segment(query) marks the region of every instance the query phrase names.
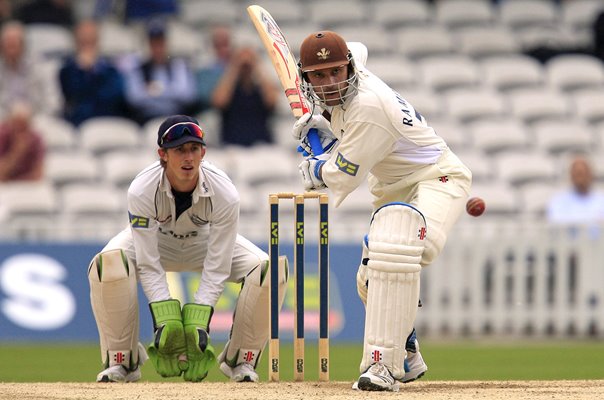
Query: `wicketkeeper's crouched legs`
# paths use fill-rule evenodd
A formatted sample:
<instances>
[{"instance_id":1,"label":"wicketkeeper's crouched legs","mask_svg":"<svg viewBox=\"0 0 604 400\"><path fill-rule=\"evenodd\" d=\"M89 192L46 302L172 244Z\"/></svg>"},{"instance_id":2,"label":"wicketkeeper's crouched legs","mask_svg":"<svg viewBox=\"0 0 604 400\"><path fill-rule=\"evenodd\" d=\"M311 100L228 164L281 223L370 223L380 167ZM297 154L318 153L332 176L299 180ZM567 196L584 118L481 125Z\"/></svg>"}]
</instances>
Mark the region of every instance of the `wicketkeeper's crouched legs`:
<instances>
[{"instance_id":1,"label":"wicketkeeper's crouched legs","mask_svg":"<svg viewBox=\"0 0 604 400\"><path fill-rule=\"evenodd\" d=\"M395 380L402 381L405 375L404 362L406 355L406 341L412 331L417 311L419 296L421 262L426 231L426 223L422 214L415 208L403 203L393 203L381 208L374 214L367 240L367 295L364 349L360 370L362 374L358 383L359 389L370 390L395 390L397 386ZM383 384L383 378L389 382Z\"/></svg>"},{"instance_id":2,"label":"wicketkeeper's crouched legs","mask_svg":"<svg viewBox=\"0 0 604 400\"><path fill-rule=\"evenodd\" d=\"M258 376L254 371L258 363L262 351L268 342L269 317L268 310L270 278L268 271L268 260L264 260L245 277L234 314L230 338L223 351L218 358L221 370L225 375L236 381L258 381ZM288 267L286 257L279 257L279 309L284 301L288 275Z\"/></svg>"},{"instance_id":3,"label":"wicketkeeper's crouched legs","mask_svg":"<svg viewBox=\"0 0 604 400\"><path fill-rule=\"evenodd\" d=\"M137 291L137 284L134 266L130 264L123 250L116 249L97 254L91 262L88 270L91 304L99 333L102 362L105 369L97 376L97 381L135 381L141 378L139 366L148 358L143 346L138 343L139 337L139 321Z\"/></svg>"}]
</instances>

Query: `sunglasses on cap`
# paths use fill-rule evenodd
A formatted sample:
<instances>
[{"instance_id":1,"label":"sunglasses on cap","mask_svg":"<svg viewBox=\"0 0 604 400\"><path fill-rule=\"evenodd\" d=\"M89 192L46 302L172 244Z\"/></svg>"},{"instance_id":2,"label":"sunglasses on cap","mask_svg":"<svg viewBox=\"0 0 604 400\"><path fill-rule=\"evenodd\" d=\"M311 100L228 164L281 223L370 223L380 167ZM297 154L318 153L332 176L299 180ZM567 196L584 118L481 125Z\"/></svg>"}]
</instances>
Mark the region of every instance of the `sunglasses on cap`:
<instances>
[{"instance_id":1,"label":"sunglasses on cap","mask_svg":"<svg viewBox=\"0 0 604 400\"><path fill-rule=\"evenodd\" d=\"M197 142L205 145L204 137L204 133L200 126L191 122L182 122L173 125L166 130L161 137L160 142L160 147L175 147L188 142Z\"/></svg>"}]
</instances>

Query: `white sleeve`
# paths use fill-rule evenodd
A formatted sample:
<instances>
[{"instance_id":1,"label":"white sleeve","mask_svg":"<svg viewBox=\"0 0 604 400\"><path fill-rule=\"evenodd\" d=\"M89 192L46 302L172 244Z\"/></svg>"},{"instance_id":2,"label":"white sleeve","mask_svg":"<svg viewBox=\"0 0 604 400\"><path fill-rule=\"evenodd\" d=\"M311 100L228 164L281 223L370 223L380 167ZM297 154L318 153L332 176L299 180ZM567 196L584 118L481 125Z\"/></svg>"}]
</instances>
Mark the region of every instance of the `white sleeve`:
<instances>
[{"instance_id":1,"label":"white sleeve","mask_svg":"<svg viewBox=\"0 0 604 400\"><path fill-rule=\"evenodd\" d=\"M357 122L350 125L345 135L340 142L338 148L334 150L329 160L324 165L322 169L322 179L333 195L334 203L336 207L353 191L363 182L373 167L392 151L394 140L388 132L377 125L366 122Z\"/></svg>"},{"instance_id":2,"label":"white sleeve","mask_svg":"<svg viewBox=\"0 0 604 400\"><path fill-rule=\"evenodd\" d=\"M171 298L166 277L165 272L160 263L160 256L158 246L158 233L159 225L155 217L154 209L150 201L144 199L132 194L128 192L128 209L130 222L136 257L136 265L140 283L149 302L166 300Z\"/></svg>"},{"instance_id":3,"label":"white sleeve","mask_svg":"<svg viewBox=\"0 0 604 400\"><path fill-rule=\"evenodd\" d=\"M199 287L194 297L196 303L214 306L223 292L226 280L230 277L233 253L237 235L239 212L239 201L227 203L213 212L210 222L210 229L208 241L208 248L200 281Z\"/></svg>"}]
</instances>

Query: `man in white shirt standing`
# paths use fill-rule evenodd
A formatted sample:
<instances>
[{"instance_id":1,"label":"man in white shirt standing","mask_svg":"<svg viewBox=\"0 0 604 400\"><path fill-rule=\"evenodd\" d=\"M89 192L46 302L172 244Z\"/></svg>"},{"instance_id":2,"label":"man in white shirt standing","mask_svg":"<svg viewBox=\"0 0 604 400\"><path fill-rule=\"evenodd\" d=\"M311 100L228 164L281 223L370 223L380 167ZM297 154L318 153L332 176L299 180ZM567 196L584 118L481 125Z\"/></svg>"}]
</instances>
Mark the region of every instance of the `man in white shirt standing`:
<instances>
[{"instance_id":1,"label":"man in white shirt standing","mask_svg":"<svg viewBox=\"0 0 604 400\"><path fill-rule=\"evenodd\" d=\"M105 369L98 374L97 382L136 381L141 377L139 366L147 359L147 352L157 372L164 377L183 376L186 381L203 381L216 359L210 340L210 324L214 306L223 292L226 282L243 283L234 314L234 319L229 341L218 358L222 372L236 382L257 381L256 364L268 338L268 283L264 279L268 265L268 255L245 238L237 234L239 215L239 195L233 184L224 172L203 160L206 150L203 130L195 119L184 115L174 115L166 119L159 128L157 141L159 160L139 173L128 190L128 210L130 225L115 236L91 262L88 273L91 290L91 303L99 331L102 360ZM182 305L171 297L166 277L168 271L194 271L202 274L192 302ZM139 342L139 323L137 297L137 280L141 285L149 303L155 329L154 340L146 352ZM286 285L286 274L282 273L282 288ZM288 268L284 263L279 269Z\"/></svg>"},{"instance_id":2,"label":"man in white shirt standing","mask_svg":"<svg viewBox=\"0 0 604 400\"><path fill-rule=\"evenodd\" d=\"M583 156L579 156L574 157L570 165L569 174L572 187L565 191L558 193L549 201L547 212L549 221L560 224L596 224L604 222L604 193L594 188L593 183L594 178L592 168L588 160Z\"/></svg>"},{"instance_id":3,"label":"man in white shirt standing","mask_svg":"<svg viewBox=\"0 0 604 400\"><path fill-rule=\"evenodd\" d=\"M353 388L370 391L398 391L400 382L409 382L423 375L428 368L421 356L413 327L418 307L421 269L431 263L442 250L448 233L465 206L471 184L471 173L412 105L363 66L368 50L361 44L346 43L342 37L332 31L320 31L309 35L301 45L299 66L300 86L306 97L322 111L314 115L306 114L297 121L293 129L294 136L301 141L301 147L312 155L299 165L306 190L328 188L337 206L367 178L374 200L369 232L364 241L362 259L357 275L358 292L366 307L364 348L360 368L360 376ZM323 147L329 150L322 155L312 154L307 134L312 127L318 129Z\"/></svg>"}]
</instances>

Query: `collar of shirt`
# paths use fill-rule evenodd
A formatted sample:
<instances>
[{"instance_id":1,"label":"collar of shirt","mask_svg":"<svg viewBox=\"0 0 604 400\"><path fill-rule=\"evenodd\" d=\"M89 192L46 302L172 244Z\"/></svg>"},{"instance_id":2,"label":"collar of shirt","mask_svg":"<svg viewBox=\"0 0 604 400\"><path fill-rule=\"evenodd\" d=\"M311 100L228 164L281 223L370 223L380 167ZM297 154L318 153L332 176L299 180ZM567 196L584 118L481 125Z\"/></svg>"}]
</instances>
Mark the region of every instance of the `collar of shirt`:
<instances>
[{"instance_id":1,"label":"collar of shirt","mask_svg":"<svg viewBox=\"0 0 604 400\"><path fill-rule=\"evenodd\" d=\"M210 197L214 195L214 191L210 183L207 178L205 173L202 167L200 165L199 170L199 176L197 185L192 194L192 204L196 204L200 197ZM169 198L174 198L171 186L164 170L162 174L160 184L159 186L161 191L166 193Z\"/></svg>"}]
</instances>

